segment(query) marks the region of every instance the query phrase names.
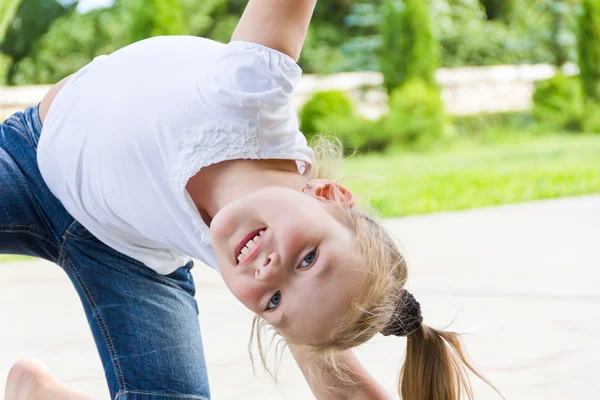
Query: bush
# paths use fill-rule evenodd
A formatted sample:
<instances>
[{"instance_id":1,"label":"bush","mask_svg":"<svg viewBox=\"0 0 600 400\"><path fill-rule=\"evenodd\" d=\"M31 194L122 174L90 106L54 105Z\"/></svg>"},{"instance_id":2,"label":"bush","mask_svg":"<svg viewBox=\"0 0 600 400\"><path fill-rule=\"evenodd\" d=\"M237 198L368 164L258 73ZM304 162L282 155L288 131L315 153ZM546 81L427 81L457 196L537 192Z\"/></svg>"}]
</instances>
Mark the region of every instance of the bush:
<instances>
[{"instance_id":1,"label":"bush","mask_svg":"<svg viewBox=\"0 0 600 400\"><path fill-rule=\"evenodd\" d=\"M384 77L384 85L390 94L396 88L413 78L420 78L431 86L436 84L435 74L439 64L439 45L432 32L431 21L429 14L429 3L421 0L385 0L382 6L383 14L381 29L382 43L380 61L380 67Z\"/></svg>"},{"instance_id":2,"label":"bush","mask_svg":"<svg viewBox=\"0 0 600 400\"><path fill-rule=\"evenodd\" d=\"M448 126L440 93L437 87L429 85L424 81L419 79L412 80L393 91L390 97L390 109L382 124L383 134L391 144L399 144L413 146L427 147L442 138Z\"/></svg>"},{"instance_id":3,"label":"bush","mask_svg":"<svg viewBox=\"0 0 600 400\"><path fill-rule=\"evenodd\" d=\"M534 106L533 113L537 121L542 124L547 124L554 127L571 131L580 131L582 128L582 119L584 110L583 95L581 84L578 78L574 77L568 77L559 72L553 78L538 82L533 97Z\"/></svg>"},{"instance_id":4,"label":"bush","mask_svg":"<svg viewBox=\"0 0 600 400\"><path fill-rule=\"evenodd\" d=\"M339 119L351 118L354 114L354 106L351 99L345 92L339 91L325 91L314 93L310 100L305 104L300 113L300 121L301 129L308 139L315 134L322 133L330 127L329 119Z\"/></svg>"},{"instance_id":5,"label":"bush","mask_svg":"<svg viewBox=\"0 0 600 400\"><path fill-rule=\"evenodd\" d=\"M321 121L321 133L334 135L340 139L344 145L346 154L351 154L355 151L359 152L368 151L382 151L388 146L389 140L385 137L378 121L375 121L356 115L348 117L332 117Z\"/></svg>"},{"instance_id":6,"label":"bush","mask_svg":"<svg viewBox=\"0 0 600 400\"><path fill-rule=\"evenodd\" d=\"M579 64L582 82L586 97L590 102L600 103L600 2L597 0L583 0L583 10L579 22L579 35L578 39L579 59Z\"/></svg>"}]
</instances>

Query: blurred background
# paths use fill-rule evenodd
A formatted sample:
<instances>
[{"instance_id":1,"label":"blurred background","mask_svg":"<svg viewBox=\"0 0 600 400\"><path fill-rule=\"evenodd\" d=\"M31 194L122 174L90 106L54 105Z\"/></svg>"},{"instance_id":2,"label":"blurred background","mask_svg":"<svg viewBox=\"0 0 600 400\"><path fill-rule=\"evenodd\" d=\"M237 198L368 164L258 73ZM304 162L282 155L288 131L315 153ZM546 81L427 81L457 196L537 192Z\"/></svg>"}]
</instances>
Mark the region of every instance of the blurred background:
<instances>
[{"instance_id":1,"label":"blurred background","mask_svg":"<svg viewBox=\"0 0 600 400\"><path fill-rule=\"evenodd\" d=\"M409 287L422 304L428 325L469 333L464 340L478 367L511 399L600 398L600 382L595 371L600 356L598 291L600 272L597 248L600 226L600 0L319 0L300 63L305 73L295 99L302 130L310 140L318 134L335 135L345 144L347 158L340 175L354 177L345 182L385 218L384 224L401 242L411 265ZM199 35L227 43L248 0L0 0L0 119L40 101L51 84L78 70L98 55L108 54L135 41L157 35ZM103 371L75 293L59 269L49 263L1 255L0 302L0 323L7 328L0 331L0 383L14 361L30 354L41 358L68 384L98 398L108 398ZM207 361L215 398L310 399L307 386L293 365L283 375L284 396L272 385L256 382L244 351L252 316L231 297L220 278L208 268L194 268ZM357 354L392 394L404 347L397 338L376 337ZM563 199L489 208L482 207L559 197ZM477 399L499 398L474 379L482 393Z\"/></svg>"},{"instance_id":2,"label":"blurred background","mask_svg":"<svg viewBox=\"0 0 600 400\"><path fill-rule=\"evenodd\" d=\"M451 210L596 192L600 191L600 96L600 3L596 0L319 0L300 63L306 73L296 99L303 132L310 138L317 133L335 135L343 141L350 157L344 168L343 175L367 174L383 178L379 181L355 179L347 183L387 217ZM244 8L247 0L4 0L0 5L0 86L0 117L39 101L47 89L49 85L82 68L97 55L109 53L138 40L157 35L199 35L227 43Z\"/></svg>"}]
</instances>

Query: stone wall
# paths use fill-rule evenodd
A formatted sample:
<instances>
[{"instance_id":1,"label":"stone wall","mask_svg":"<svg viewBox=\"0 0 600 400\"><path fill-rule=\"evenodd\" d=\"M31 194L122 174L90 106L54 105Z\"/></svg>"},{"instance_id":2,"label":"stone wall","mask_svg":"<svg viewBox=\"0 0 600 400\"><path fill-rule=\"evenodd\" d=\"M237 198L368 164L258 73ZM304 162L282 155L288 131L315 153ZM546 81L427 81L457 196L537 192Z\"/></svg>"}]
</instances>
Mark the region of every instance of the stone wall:
<instances>
[{"instance_id":1,"label":"stone wall","mask_svg":"<svg viewBox=\"0 0 600 400\"><path fill-rule=\"evenodd\" d=\"M440 69L437 73L437 79L442 89L442 95L448 113L455 115L468 115L472 114L528 110L532 105L532 97L536 81L551 78L555 73L555 68L550 65L540 64L538 65L518 65ZM306 102L315 91L326 90L342 90L347 92L355 99L360 113L370 118L377 118L387 112L387 94L382 87L383 78L381 74L376 72L355 72L321 76L313 75L305 75L297 92L295 102L298 109ZM40 101L50 86L26 86L22 87L0 87L0 116L4 116ZM578 74L577 65L565 65L564 72L569 75Z\"/></svg>"}]
</instances>

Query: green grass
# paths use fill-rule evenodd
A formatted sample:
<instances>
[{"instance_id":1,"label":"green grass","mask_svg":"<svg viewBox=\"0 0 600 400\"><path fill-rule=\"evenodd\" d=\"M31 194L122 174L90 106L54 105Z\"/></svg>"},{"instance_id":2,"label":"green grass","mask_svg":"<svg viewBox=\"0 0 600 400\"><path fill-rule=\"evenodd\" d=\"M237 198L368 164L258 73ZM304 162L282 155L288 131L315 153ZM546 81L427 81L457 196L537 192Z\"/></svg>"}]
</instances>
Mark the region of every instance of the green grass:
<instances>
[{"instance_id":1,"label":"green grass","mask_svg":"<svg viewBox=\"0 0 600 400\"><path fill-rule=\"evenodd\" d=\"M348 186L360 196L372 199L370 203L379 210L384 218L470 208L600 192L600 135L552 135L548 136L526 136L484 145L464 144L445 150L435 150L429 153L416 153L392 151L384 155L359 156L347 161L343 171L345 176L363 174L383 177L384 181L359 179L347 181Z\"/></svg>"},{"instance_id":2,"label":"green grass","mask_svg":"<svg viewBox=\"0 0 600 400\"><path fill-rule=\"evenodd\" d=\"M8 262L27 261L32 259L34 258L21 256L13 255L0 255L0 263L3 262Z\"/></svg>"}]
</instances>

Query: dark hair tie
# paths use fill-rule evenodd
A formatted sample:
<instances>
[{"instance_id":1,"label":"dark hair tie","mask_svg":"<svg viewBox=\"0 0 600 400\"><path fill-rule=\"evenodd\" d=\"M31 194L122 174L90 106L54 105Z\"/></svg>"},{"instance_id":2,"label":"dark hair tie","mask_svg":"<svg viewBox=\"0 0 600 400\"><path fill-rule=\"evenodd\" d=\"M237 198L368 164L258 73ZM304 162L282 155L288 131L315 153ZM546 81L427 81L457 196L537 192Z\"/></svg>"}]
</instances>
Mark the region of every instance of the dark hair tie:
<instances>
[{"instance_id":1,"label":"dark hair tie","mask_svg":"<svg viewBox=\"0 0 600 400\"><path fill-rule=\"evenodd\" d=\"M404 289L403 289L400 297L398 300L394 314L390 320L381 332L384 336L388 336L392 335L401 337L403 336L407 336L421 327L421 324L423 320L421 313L421 308L419 303L411 293Z\"/></svg>"}]
</instances>

